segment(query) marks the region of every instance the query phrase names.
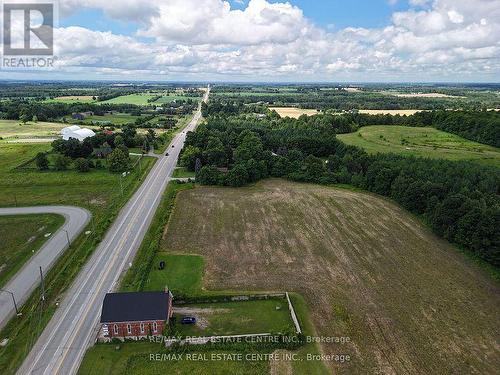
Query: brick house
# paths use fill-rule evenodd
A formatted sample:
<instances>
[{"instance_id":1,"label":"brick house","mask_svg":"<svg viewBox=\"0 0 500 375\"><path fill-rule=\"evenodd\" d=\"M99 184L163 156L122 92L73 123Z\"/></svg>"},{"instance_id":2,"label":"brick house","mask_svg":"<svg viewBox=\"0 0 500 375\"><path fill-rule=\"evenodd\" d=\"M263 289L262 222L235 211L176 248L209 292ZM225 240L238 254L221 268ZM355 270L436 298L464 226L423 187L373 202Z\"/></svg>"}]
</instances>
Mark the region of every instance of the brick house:
<instances>
[{"instance_id":1,"label":"brick house","mask_svg":"<svg viewBox=\"0 0 500 375\"><path fill-rule=\"evenodd\" d=\"M169 290L162 292L139 292L107 293L104 299L102 309L100 322L101 326L99 337L100 341L109 341L114 338L123 339L127 338L136 340L150 336L161 336L165 327L173 313L172 303L173 295Z\"/></svg>"}]
</instances>

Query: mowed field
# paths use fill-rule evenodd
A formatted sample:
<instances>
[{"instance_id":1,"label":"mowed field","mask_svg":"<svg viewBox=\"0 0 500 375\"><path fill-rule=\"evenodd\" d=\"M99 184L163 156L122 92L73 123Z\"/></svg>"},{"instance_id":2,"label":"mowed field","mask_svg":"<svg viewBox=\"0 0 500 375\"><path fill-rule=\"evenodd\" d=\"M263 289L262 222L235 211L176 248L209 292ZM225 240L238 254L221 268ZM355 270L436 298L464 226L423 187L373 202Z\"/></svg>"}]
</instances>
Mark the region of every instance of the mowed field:
<instances>
[{"instance_id":1,"label":"mowed field","mask_svg":"<svg viewBox=\"0 0 500 375\"><path fill-rule=\"evenodd\" d=\"M404 115L409 116L421 111L423 110L405 109L390 110L382 109L361 109L358 113L374 115L383 114L395 115L399 115L403 116Z\"/></svg>"},{"instance_id":2,"label":"mowed field","mask_svg":"<svg viewBox=\"0 0 500 375\"><path fill-rule=\"evenodd\" d=\"M274 110L275 111L282 117L298 118L302 115L306 115L310 116L315 115L321 113L317 110L313 109L306 109L287 107L269 107L270 110Z\"/></svg>"},{"instance_id":3,"label":"mowed field","mask_svg":"<svg viewBox=\"0 0 500 375\"><path fill-rule=\"evenodd\" d=\"M360 128L356 133L342 134L336 137L347 144L357 146L362 148L369 153L395 153L399 154L435 158L443 158L451 160L475 160L481 163L500 166L500 152L497 148L468 140L453 134L448 133L429 127L382 126L369 126Z\"/></svg>"},{"instance_id":4,"label":"mowed field","mask_svg":"<svg viewBox=\"0 0 500 375\"><path fill-rule=\"evenodd\" d=\"M47 240L46 234L53 234L64 222L64 217L59 215L48 214L44 215L28 215L0 216L0 255L0 287L4 285Z\"/></svg>"},{"instance_id":5,"label":"mowed field","mask_svg":"<svg viewBox=\"0 0 500 375\"><path fill-rule=\"evenodd\" d=\"M47 137L60 135L60 130L69 124L44 122L28 122L24 124L19 121L11 120L0 120L0 137L4 138L21 137L27 138L32 137Z\"/></svg>"},{"instance_id":6,"label":"mowed field","mask_svg":"<svg viewBox=\"0 0 500 375\"><path fill-rule=\"evenodd\" d=\"M162 243L162 249L167 252L200 254L205 257L204 287L210 290L284 290L298 292L306 299L318 335L325 337L350 337L350 344L323 343L321 348L325 354L350 354L351 361L341 364L332 361L327 363L338 374L494 374L500 366L500 287L448 243L435 236L415 218L390 201L370 194L341 189L276 180L267 180L251 187L239 188L202 187L180 192Z\"/></svg>"}]
</instances>

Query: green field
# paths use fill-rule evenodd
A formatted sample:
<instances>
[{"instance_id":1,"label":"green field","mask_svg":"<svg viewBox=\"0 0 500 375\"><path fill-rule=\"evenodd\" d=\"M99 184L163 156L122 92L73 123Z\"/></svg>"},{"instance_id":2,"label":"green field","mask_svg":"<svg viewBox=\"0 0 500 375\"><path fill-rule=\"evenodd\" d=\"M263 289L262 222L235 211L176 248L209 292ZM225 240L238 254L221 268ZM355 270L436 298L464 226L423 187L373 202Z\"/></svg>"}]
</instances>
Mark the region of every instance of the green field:
<instances>
[{"instance_id":1,"label":"green field","mask_svg":"<svg viewBox=\"0 0 500 375\"><path fill-rule=\"evenodd\" d=\"M24 264L48 239L44 234L53 233L64 223L64 217L53 214L45 214L43 215L28 215L0 216L0 283L0 287L6 284Z\"/></svg>"},{"instance_id":2,"label":"green field","mask_svg":"<svg viewBox=\"0 0 500 375\"><path fill-rule=\"evenodd\" d=\"M83 121L83 123L90 124L102 122L109 122L115 125L121 125L129 123L134 123L138 116L134 116L127 113L115 113L113 114L108 114L101 116L95 115L86 117ZM68 117L67 120L69 122L75 121Z\"/></svg>"},{"instance_id":3,"label":"green field","mask_svg":"<svg viewBox=\"0 0 500 375\"><path fill-rule=\"evenodd\" d=\"M32 137L43 137L60 136L60 130L69 125L61 123L39 122L28 122L24 124L19 121L13 120L0 120L0 137L5 139L19 137L27 138Z\"/></svg>"},{"instance_id":4,"label":"green field","mask_svg":"<svg viewBox=\"0 0 500 375\"><path fill-rule=\"evenodd\" d=\"M148 103L148 99L150 99L156 95L154 94L142 93L140 94L136 94L124 95L104 101L98 102L98 104L123 104L144 105L152 105L152 103Z\"/></svg>"},{"instance_id":5,"label":"green field","mask_svg":"<svg viewBox=\"0 0 500 375\"><path fill-rule=\"evenodd\" d=\"M384 126L369 126L360 128L357 132L348 134L343 134L336 136L342 141L347 144L361 147L369 153L395 153L399 154L433 158L442 158L452 160L472 160L491 165L500 165L500 153L497 148L470 141L455 135L432 128L426 127Z\"/></svg>"},{"instance_id":6,"label":"green field","mask_svg":"<svg viewBox=\"0 0 500 375\"><path fill-rule=\"evenodd\" d=\"M93 231L92 235L81 234L73 243L70 249L66 251L46 276L46 294L47 298L45 307L41 312L37 290L21 309L23 313L22 319L12 319L0 333L0 337L9 337L8 345L0 349L0 374L13 374L35 341L37 336L54 312L55 303L61 296L62 291L68 287L103 236L119 210L140 184L141 180L150 169L156 159L146 157L142 162L142 173L136 168L123 180L124 194L122 195L120 189L119 175L112 174L105 170L92 170L87 173L80 173L74 170L41 172L35 169L14 169L19 165L31 159L39 152L47 151L51 146L40 144L14 144L0 143L0 195L0 206L6 207L19 206L48 205L75 205L89 209L93 215L93 220L86 229Z\"/></svg>"}]
</instances>

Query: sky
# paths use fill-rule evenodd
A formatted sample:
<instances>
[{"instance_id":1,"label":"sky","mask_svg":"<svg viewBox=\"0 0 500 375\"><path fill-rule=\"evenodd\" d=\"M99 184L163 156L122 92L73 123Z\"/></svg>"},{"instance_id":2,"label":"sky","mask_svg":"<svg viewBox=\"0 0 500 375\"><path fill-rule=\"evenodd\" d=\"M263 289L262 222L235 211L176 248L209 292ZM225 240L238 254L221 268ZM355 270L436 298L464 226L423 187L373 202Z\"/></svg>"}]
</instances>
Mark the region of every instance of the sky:
<instances>
[{"instance_id":1,"label":"sky","mask_svg":"<svg viewBox=\"0 0 500 375\"><path fill-rule=\"evenodd\" d=\"M326 82L500 82L500 0L211 0L58 0L59 23L54 33L56 64L53 68L26 70L0 69L0 79L143 80L153 81Z\"/></svg>"}]
</instances>

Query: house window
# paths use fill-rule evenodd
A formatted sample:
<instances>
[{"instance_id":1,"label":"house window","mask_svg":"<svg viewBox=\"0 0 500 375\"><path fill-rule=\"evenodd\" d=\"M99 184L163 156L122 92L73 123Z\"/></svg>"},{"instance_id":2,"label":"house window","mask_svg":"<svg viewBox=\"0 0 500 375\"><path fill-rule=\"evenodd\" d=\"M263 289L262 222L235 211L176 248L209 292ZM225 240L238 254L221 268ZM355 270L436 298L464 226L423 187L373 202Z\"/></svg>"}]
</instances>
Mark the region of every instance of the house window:
<instances>
[{"instance_id":1,"label":"house window","mask_svg":"<svg viewBox=\"0 0 500 375\"><path fill-rule=\"evenodd\" d=\"M140 323L140 331L142 335L145 331L144 323Z\"/></svg>"},{"instance_id":2,"label":"house window","mask_svg":"<svg viewBox=\"0 0 500 375\"><path fill-rule=\"evenodd\" d=\"M131 326L130 324L127 324L127 333L130 334L132 333Z\"/></svg>"},{"instance_id":3,"label":"house window","mask_svg":"<svg viewBox=\"0 0 500 375\"><path fill-rule=\"evenodd\" d=\"M157 323L155 322L153 322L153 332L156 333L157 331Z\"/></svg>"},{"instance_id":4,"label":"house window","mask_svg":"<svg viewBox=\"0 0 500 375\"><path fill-rule=\"evenodd\" d=\"M114 325L114 334L117 335L118 333L118 327L115 323Z\"/></svg>"}]
</instances>

